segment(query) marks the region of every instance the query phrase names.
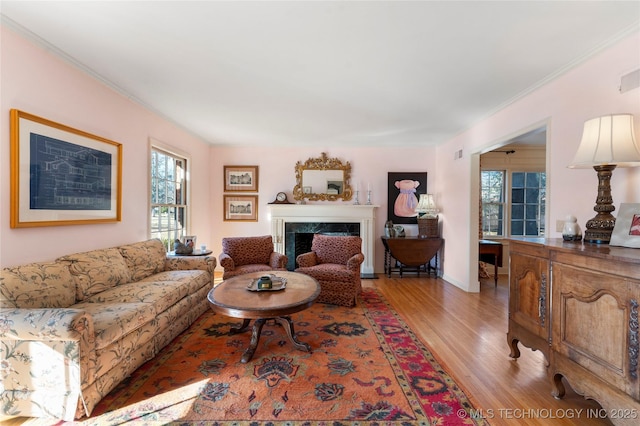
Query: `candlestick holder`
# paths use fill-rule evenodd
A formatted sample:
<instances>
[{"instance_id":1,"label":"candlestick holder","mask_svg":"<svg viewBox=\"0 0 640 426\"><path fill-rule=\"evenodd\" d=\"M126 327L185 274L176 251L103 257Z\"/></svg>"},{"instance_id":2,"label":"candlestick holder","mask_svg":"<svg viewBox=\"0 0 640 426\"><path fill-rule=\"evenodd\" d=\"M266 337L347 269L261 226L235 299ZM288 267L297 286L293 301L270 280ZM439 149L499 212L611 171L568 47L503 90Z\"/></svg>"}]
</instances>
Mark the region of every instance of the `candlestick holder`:
<instances>
[{"instance_id":1,"label":"candlestick holder","mask_svg":"<svg viewBox=\"0 0 640 426\"><path fill-rule=\"evenodd\" d=\"M354 205L358 205L360 204L359 201L359 192L357 189L355 192L355 196Z\"/></svg>"},{"instance_id":2,"label":"candlestick holder","mask_svg":"<svg viewBox=\"0 0 640 426\"><path fill-rule=\"evenodd\" d=\"M369 205L373 204L371 202L371 190L368 190L367 193L367 200L366 204Z\"/></svg>"}]
</instances>

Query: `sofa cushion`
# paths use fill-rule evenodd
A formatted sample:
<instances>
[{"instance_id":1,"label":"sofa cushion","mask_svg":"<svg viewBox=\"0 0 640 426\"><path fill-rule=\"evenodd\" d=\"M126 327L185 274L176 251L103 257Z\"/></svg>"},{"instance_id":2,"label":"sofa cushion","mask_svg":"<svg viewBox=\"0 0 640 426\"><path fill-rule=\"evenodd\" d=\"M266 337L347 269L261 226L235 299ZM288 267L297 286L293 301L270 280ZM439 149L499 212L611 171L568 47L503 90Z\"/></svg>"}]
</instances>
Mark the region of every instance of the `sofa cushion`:
<instances>
[{"instance_id":1,"label":"sofa cushion","mask_svg":"<svg viewBox=\"0 0 640 426\"><path fill-rule=\"evenodd\" d=\"M96 349L101 349L122 338L129 333L143 326L147 323L155 319L157 312L156 308L152 303L136 302L124 302L120 301L97 303L85 301L71 306L75 309L82 309L92 316L94 323Z\"/></svg>"},{"instance_id":2,"label":"sofa cushion","mask_svg":"<svg viewBox=\"0 0 640 426\"><path fill-rule=\"evenodd\" d=\"M165 271L148 277L140 281L140 283L147 282L165 281L172 282L178 282L182 285L186 286L186 290L189 294L194 293L200 288L211 284L212 280L208 271L198 270L173 270L171 271Z\"/></svg>"},{"instance_id":3,"label":"sofa cushion","mask_svg":"<svg viewBox=\"0 0 640 426\"><path fill-rule=\"evenodd\" d=\"M0 309L5 308L51 308L68 307L76 302L76 287L67 265L55 262L43 262L41 263L32 263L14 267L3 268L0 272Z\"/></svg>"},{"instance_id":4,"label":"sofa cushion","mask_svg":"<svg viewBox=\"0 0 640 426\"><path fill-rule=\"evenodd\" d=\"M144 282L131 283L115 287L95 295L85 300L88 303L106 303L108 304L121 302L124 303L148 303L153 304L157 313L162 312L190 293L190 282L166 281L142 281Z\"/></svg>"},{"instance_id":5,"label":"sofa cushion","mask_svg":"<svg viewBox=\"0 0 640 426\"><path fill-rule=\"evenodd\" d=\"M146 241L120 246L119 249L131 273L132 281L138 281L156 273L163 271L165 267L166 251L161 241L157 239L152 239Z\"/></svg>"},{"instance_id":6,"label":"sofa cushion","mask_svg":"<svg viewBox=\"0 0 640 426\"><path fill-rule=\"evenodd\" d=\"M303 267L296 269L296 272L310 275L314 278L319 281L354 282L354 271L348 269L343 265L337 264L326 263L307 268Z\"/></svg>"},{"instance_id":7,"label":"sofa cushion","mask_svg":"<svg viewBox=\"0 0 640 426\"><path fill-rule=\"evenodd\" d=\"M101 292L118 285L127 283L131 281L129 270L120 252L117 248L109 248L64 256L58 259L58 261L68 264L69 269L76 282L76 296L77 300L81 301L93 295Z\"/></svg>"}]
</instances>

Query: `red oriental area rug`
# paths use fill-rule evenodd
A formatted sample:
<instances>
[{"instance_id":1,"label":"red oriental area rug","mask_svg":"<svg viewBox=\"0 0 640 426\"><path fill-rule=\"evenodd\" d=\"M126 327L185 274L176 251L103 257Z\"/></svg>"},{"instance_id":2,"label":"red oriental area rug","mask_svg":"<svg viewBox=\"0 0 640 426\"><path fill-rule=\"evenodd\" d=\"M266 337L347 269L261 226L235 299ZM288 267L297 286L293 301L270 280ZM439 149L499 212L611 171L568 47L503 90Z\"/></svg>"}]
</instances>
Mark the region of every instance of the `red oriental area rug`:
<instances>
[{"instance_id":1,"label":"red oriental area rug","mask_svg":"<svg viewBox=\"0 0 640 426\"><path fill-rule=\"evenodd\" d=\"M242 334L229 335L230 328L239 324L237 320L208 312L169 345L154 359L145 364L106 397L83 423L87 425L157 424L214 425L334 425L351 424L374 425L443 425L486 424L485 420L472 418L473 407L465 394L379 293L373 289L364 289L357 308L349 308L319 304L292 316L297 338L311 345L313 351L309 353L294 349L281 326L271 321L265 323L255 356L243 365L239 360L251 337L250 329Z\"/></svg>"}]
</instances>

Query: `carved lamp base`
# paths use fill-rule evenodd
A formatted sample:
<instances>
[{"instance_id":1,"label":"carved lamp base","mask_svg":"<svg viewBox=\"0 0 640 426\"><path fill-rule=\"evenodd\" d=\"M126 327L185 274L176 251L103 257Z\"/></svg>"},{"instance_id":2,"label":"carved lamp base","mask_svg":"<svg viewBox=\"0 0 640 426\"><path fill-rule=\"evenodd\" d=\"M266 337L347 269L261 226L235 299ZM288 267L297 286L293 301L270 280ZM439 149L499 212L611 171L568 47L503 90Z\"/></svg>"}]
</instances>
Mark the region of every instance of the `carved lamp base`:
<instances>
[{"instance_id":1,"label":"carved lamp base","mask_svg":"<svg viewBox=\"0 0 640 426\"><path fill-rule=\"evenodd\" d=\"M594 210L598 215L587 221L584 241L589 243L604 244L609 244L612 232L615 225L615 217L611 214L615 209L612 198L610 182L613 171L617 165L601 165L599 166L594 166L598 176L598 194Z\"/></svg>"}]
</instances>

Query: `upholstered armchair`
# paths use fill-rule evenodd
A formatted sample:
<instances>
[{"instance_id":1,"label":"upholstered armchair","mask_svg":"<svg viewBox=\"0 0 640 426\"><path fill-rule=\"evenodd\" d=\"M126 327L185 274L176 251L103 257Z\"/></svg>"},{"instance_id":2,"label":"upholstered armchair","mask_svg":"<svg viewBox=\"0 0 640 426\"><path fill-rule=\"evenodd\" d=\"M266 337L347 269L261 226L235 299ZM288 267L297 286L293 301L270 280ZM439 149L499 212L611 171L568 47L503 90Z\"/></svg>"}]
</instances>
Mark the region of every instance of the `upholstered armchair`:
<instances>
[{"instance_id":1,"label":"upholstered armchair","mask_svg":"<svg viewBox=\"0 0 640 426\"><path fill-rule=\"evenodd\" d=\"M218 258L220 265L224 268L223 279L227 279L235 276L253 272L275 270L286 270L287 256L274 251L273 241L271 235L266 236L248 237L231 237L222 239L222 252Z\"/></svg>"},{"instance_id":2,"label":"upholstered armchair","mask_svg":"<svg viewBox=\"0 0 640 426\"><path fill-rule=\"evenodd\" d=\"M360 266L364 260L364 256L361 252L362 241L360 237L354 236L334 236L315 234L312 243L311 252L298 255L296 259L299 267L294 271L306 274L316 279L321 287L320 294L316 300L318 302L346 306L350 307L355 305L357 297L361 291Z\"/></svg>"}]
</instances>

